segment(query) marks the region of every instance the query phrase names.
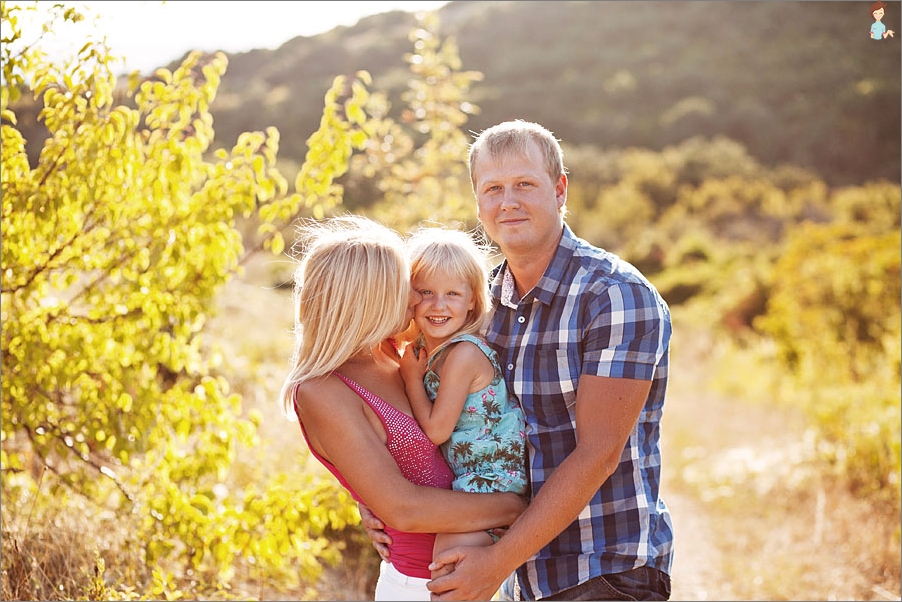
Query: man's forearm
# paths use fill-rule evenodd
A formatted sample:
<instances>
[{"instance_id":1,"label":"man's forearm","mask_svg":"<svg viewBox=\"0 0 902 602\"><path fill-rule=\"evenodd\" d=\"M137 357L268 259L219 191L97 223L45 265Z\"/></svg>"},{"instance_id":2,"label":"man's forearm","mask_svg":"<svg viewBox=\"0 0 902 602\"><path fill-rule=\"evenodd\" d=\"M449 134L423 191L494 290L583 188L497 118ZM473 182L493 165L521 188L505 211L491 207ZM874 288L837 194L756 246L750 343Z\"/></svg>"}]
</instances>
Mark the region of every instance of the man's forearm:
<instances>
[{"instance_id":1,"label":"man's forearm","mask_svg":"<svg viewBox=\"0 0 902 602\"><path fill-rule=\"evenodd\" d=\"M578 447L555 470L529 505L500 540L491 547L495 556L504 559L504 567L508 574L524 563L552 540L576 519L613 470L613 466L604 472L598 450L582 450Z\"/></svg>"}]
</instances>

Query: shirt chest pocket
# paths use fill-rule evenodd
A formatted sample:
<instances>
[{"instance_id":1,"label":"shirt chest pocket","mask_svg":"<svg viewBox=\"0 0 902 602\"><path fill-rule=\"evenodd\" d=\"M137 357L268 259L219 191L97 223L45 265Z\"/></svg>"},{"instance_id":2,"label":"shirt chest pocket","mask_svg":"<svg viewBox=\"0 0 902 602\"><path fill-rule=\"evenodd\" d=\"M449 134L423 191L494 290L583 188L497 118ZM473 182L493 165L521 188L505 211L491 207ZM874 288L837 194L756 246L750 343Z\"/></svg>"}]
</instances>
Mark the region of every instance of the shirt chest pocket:
<instances>
[{"instance_id":1,"label":"shirt chest pocket","mask_svg":"<svg viewBox=\"0 0 902 602\"><path fill-rule=\"evenodd\" d=\"M557 344L537 345L532 364L535 368L532 381L527 383L524 388L530 391L532 395L525 395L522 399L527 399L541 427L552 429L571 424L574 418L576 395L576 385L579 379L580 369L580 359L579 354Z\"/></svg>"}]
</instances>

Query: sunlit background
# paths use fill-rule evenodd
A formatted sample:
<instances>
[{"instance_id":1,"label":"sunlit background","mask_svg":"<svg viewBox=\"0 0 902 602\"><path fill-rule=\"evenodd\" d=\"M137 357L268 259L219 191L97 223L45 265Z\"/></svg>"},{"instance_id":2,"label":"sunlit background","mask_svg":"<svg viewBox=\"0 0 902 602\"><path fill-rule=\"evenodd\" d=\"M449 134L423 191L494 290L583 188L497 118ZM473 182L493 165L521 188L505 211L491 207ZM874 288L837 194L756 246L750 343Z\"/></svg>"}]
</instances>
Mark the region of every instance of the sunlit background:
<instances>
[{"instance_id":1,"label":"sunlit background","mask_svg":"<svg viewBox=\"0 0 902 602\"><path fill-rule=\"evenodd\" d=\"M376 1L215 2L185 1L96 1L74 2L67 5L83 9L87 20L42 43L47 52L60 57L68 57L83 44L88 36L105 37L113 55L124 57L123 71L138 70L145 73L179 58L190 50L240 52L256 49L274 49L293 37L317 35L339 26L352 26L362 17L397 10L411 12L434 9L444 6L448 1ZM47 12L39 11L34 16L32 31L36 34ZM37 2L38 7L50 8L55 2ZM31 5L24 1L10 4Z\"/></svg>"},{"instance_id":2,"label":"sunlit background","mask_svg":"<svg viewBox=\"0 0 902 602\"><path fill-rule=\"evenodd\" d=\"M671 306L674 325L667 402L662 424L662 497L675 518L674 600L900 600L900 331L900 45L900 3L888 1L885 22L896 37L874 42L867 2L552 1L517 2L63 2L87 14L86 24L57 23L39 44L62 61L91 40L107 40L116 74L141 72L108 85L105 50L51 68L5 51L14 26L4 10L3 81L2 258L2 578L0 599L368 599L378 563L369 541L361 541L356 506L309 455L296 423L284 419L278 397L292 347L291 262L282 251L294 240L293 219L346 211L367 214L403 232L424 220L477 227L465 159L471 133L513 117L541 122L562 139L569 174L566 218L577 235L636 264ZM349 159L342 151L356 136L367 140ZM306 203L279 193L281 177ZM413 11L437 8L435 19L414 20ZM373 80L344 86L364 70Z\"/></svg>"}]
</instances>

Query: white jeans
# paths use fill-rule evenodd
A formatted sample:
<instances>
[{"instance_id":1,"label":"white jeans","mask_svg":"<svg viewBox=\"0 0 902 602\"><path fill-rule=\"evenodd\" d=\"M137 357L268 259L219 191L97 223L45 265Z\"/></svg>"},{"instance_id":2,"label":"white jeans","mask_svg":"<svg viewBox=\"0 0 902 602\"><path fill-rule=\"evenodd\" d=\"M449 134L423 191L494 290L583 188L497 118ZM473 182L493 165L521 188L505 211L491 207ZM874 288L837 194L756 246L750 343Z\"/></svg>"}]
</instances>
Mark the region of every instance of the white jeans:
<instances>
[{"instance_id":1,"label":"white jeans","mask_svg":"<svg viewBox=\"0 0 902 602\"><path fill-rule=\"evenodd\" d=\"M382 561L380 565L380 571L375 590L374 601L381 601L403 602L410 601L429 601L431 593L426 586L428 579L406 576L398 571L389 563Z\"/></svg>"},{"instance_id":2,"label":"white jeans","mask_svg":"<svg viewBox=\"0 0 902 602\"><path fill-rule=\"evenodd\" d=\"M516 589L516 572L514 572L503 582L498 591L493 598L493 600L502 601L513 601L518 599Z\"/></svg>"}]
</instances>

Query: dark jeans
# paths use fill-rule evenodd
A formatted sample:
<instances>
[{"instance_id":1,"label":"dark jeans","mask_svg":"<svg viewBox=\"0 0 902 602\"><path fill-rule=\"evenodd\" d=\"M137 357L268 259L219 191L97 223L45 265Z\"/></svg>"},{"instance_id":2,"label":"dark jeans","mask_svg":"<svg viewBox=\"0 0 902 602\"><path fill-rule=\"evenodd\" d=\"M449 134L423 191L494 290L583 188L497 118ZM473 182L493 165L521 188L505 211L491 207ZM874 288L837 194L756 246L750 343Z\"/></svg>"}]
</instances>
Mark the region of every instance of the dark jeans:
<instances>
[{"instance_id":1,"label":"dark jeans","mask_svg":"<svg viewBox=\"0 0 902 602\"><path fill-rule=\"evenodd\" d=\"M665 573L651 567L641 567L622 573L600 576L572 588L560 592L542 600L562 600L604 601L627 600L669 600L671 591L670 577ZM517 600L522 592L516 591Z\"/></svg>"}]
</instances>

